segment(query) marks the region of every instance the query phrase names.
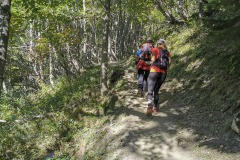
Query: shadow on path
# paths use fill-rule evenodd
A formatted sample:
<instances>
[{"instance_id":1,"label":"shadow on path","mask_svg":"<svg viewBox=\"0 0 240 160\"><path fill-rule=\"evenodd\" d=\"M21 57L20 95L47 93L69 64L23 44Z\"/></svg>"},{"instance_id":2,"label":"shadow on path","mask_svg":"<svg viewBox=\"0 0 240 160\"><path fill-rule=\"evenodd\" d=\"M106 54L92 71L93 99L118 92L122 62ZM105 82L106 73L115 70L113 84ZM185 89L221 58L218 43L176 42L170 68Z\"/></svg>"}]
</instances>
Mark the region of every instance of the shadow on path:
<instances>
[{"instance_id":1,"label":"shadow on path","mask_svg":"<svg viewBox=\"0 0 240 160\"><path fill-rule=\"evenodd\" d=\"M118 119L116 124L112 126L110 131L112 138L111 144L108 148L108 153L111 153L111 157L107 158L110 159L134 160L132 159L141 160L152 160L156 159L177 160L205 160L209 159L228 160L236 160L240 158L239 148L231 148L231 152L227 152L224 148L226 146L221 146L221 139L217 139L217 137L212 137L207 134L198 132L198 127L208 128L208 124L201 124L196 118L196 121L188 121L188 114L189 110L194 109L194 105L189 105L191 102L191 98L182 101L177 98L177 94L174 94L169 88L171 81L166 82L161 90L160 105L160 112L154 115L150 118L146 117L145 112L147 104L146 98L138 97L137 94L137 90L132 88L131 86L136 86L136 82L131 75L127 74L125 78L129 83L129 90L118 92L117 95L124 107L124 114ZM219 143L219 148L216 148L216 143ZM215 144L211 147L211 141Z\"/></svg>"}]
</instances>

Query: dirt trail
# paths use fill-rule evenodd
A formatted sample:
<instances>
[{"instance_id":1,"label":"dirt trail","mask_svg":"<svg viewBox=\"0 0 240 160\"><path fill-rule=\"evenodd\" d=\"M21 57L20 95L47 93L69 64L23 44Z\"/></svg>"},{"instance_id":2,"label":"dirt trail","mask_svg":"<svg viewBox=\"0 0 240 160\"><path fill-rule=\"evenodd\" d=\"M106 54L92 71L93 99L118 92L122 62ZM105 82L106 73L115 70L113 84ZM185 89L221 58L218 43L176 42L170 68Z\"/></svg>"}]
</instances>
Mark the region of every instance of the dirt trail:
<instances>
[{"instance_id":1,"label":"dirt trail","mask_svg":"<svg viewBox=\"0 0 240 160\"><path fill-rule=\"evenodd\" d=\"M170 93L169 95L164 97L165 92L169 90L169 86L172 82L167 82L163 85L161 90L160 107L160 112L154 115L150 118L147 118L145 114L147 104L146 101L146 96L143 98L137 96L136 83L138 82L128 72L124 78L128 81L129 89L118 93L118 97L125 108L124 109L125 114L121 115L111 126L107 135L109 141L112 141L108 144L107 151L108 155L106 159L135 160L240 160L240 153L228 153L220 152L219 150L202 145L198 142L205 140L198 137L200 136L196 134L193 129L181 126L180 123L189 123L191 122L182 121L181 117L184 110L182 107L180 113L178 106L183 104L178 104L178 102L172 103L170 99L172 98Z\"/></svg>"}]
</instances>

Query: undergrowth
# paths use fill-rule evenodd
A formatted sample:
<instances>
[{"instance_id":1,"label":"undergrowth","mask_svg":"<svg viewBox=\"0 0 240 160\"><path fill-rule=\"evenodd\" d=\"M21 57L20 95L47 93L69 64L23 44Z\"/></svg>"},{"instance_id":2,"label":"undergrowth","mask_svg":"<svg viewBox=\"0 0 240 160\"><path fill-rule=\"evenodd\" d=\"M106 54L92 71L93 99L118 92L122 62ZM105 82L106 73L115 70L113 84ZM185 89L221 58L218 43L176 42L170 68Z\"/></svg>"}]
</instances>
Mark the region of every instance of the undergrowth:
<instances>
[{"instance_id":1,"label":"undergrowth","mask_svg":"<svg viewBox=\"0 0 240 160\"><path fill-rule=\"evenodd\" d=\"M100 129L107 119L107 118L103 113L105 100L101 98L99 90L99 79L95 78L100 74L98 67L90 69L78 78L76 80L70 81L64 78L58 80L55 87L43 85L41 87L42 89L38 93L29 95L26 97L13 97L9 94L6 94L1 97L1 101L0 114L2 122L0 125L0 159L46 159L49 155L53 155L59 159L70 159L73 157L83 156L85 152L78 153L84 149L88 151L88 144L93 138L97 129Z\"/></svg>"},{"instance_id":2,"label":"undergrowth","mask_svg":"<svg viewBox=\"0 0 240 160\"><path fill-rule=\"evenodd\" d=\"M213 124L218 121L221 122L220 132L224 133L229 132L233 115L240 111L238 102L240 99L240 90L238 89L240 84L240 56L239 52L240 44L239 38L240 32L240 21L231 27L220 30L216 30L209 28L202 22L202 23L192 28L184 27L179 30L177 30L167 38L170 50L172 54L172 66L169 72L168 77L172 83L171 89L173 93L178 95L179 98L188 100L189 98L191 100L191 104L197 108L198 112L203 112L202 116L204 116L206 121L210 120L214 122ZM195 112L196 109L192 108L190 111ZM207 115L212 115L212 118L207 117Z\"/></svg>"}]
</instances>

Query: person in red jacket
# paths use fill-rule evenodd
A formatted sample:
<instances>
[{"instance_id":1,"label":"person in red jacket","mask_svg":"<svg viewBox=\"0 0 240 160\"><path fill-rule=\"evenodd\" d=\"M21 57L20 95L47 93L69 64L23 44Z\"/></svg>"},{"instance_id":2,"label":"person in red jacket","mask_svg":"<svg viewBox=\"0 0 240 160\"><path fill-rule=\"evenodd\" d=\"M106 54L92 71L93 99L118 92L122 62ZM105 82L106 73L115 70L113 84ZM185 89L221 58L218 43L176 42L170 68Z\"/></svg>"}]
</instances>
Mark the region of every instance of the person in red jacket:
<instances>
[{"instance_id":1,"label":"person in red jacket","mask_svg":"<svg viewBox=\"0 0 240 160\"><path fill-rule=\"evenodd\" d=\"M147 97L148 101L148 105L146 114L149 116L150 114L151 116L153 112L158 112L158 107L159 93L158 93L160 88L164 81L167 75L167 69L170 67L171 63L171 57L170 53L167 49L167 47L164 40L162 39L160 39L157 43L157 48L153 48L152 51L151 61L153 62L150 68L150 71L148 79L148 95ZM167 53L168 61L168 68L164 68L164 69L160 67L161 61L161 55L163 55L163 53Z\"/></svg>"},{"instance_id":2,"label":"person in red jacket","mask_svg":"<svg viewBox=\"0 0 240 160\"><path fill-rule=\"evenodd\" d=\"M153 41L150 39L148 39L142 46L142 51L140 55L139 53L139 60L137 65L138 75L138 95L143 96L144 96L144 92L146 89L148 76L150 71L150 58L151 50L153 47Z\"/></svg>"}]
</instances>

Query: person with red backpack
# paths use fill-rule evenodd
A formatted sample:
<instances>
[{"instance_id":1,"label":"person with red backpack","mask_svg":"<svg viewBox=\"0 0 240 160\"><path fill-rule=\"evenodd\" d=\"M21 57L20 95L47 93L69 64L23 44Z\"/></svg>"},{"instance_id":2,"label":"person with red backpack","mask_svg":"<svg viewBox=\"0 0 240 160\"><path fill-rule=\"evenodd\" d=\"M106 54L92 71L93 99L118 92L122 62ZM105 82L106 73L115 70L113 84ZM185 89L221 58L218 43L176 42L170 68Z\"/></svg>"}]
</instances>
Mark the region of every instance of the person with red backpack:
<instances>
[{"instance_id":1,"label":"person with red backpack","mask_svg":"<svg viewBox=\"0 0 240 160\"><path fill-rule=\"evenodd\" d=\"M171 57L170 53L167 48L165 42L165 40L161 39L157 41L157 48L153 48L151 58L152 64L150 68L150 71L148 79L148 95L147 97L148 101L148 105L146 113L147 117L148 116L152 115L153 112L158 112L158 107L159 93L158 93L160 88L164 81L167 75L167 71L171 64Z\"/></svg>"},{"instance_id":2,"label":"person with red backpack","mask_svg":"<svg viewBox=\"0 0 240 160\"><path fill-rule=\"evenodd\" d=\"M153 47L153 41L150 39L149 39L145 42L147 43L142 44L141 52L138 57L139 57L138 64L137 63L138 77L138 95L143 96L144 96L144 92L146 89L148 76L150 71L150 60L151 50Z\"/></svg>"}]
</instances>

